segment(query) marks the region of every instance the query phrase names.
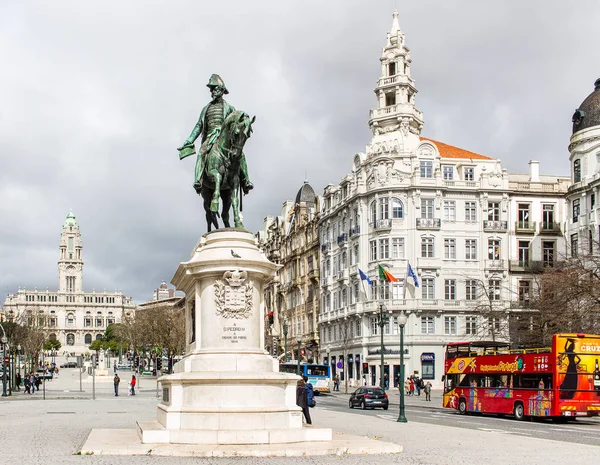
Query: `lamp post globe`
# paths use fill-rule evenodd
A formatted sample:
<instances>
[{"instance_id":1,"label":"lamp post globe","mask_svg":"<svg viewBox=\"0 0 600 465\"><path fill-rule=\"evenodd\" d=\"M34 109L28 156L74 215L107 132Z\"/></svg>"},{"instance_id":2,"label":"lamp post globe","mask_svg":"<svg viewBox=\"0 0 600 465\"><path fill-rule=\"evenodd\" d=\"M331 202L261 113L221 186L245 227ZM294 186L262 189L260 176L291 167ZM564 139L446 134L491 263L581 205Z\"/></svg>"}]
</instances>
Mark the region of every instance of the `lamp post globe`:
<instances>
[{"instance_id":1,"label":"lamp post globe","mask_svg":"<svg viewBox=\"0 0 600 465\"><path fill-rule=\"evenodd\" d=\"M400 328L400 378L398 388L399 386L400 401L399 416L396 422L401 422L406 423L407 421L405 414L404 393L403 387L405 374L404 373L404 328L408 320L408 318L403 311L398 317L398 324Z\"/></svg>"}]
</instances>

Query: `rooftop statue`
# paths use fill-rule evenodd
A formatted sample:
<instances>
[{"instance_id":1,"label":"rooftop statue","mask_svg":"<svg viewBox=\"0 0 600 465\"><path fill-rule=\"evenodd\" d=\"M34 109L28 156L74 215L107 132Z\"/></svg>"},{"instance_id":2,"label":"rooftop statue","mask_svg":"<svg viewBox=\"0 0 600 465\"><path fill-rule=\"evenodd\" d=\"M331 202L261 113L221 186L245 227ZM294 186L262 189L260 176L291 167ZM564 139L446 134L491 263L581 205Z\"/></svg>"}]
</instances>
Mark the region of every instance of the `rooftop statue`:
<instances>
[{"instance_id":1,"label":"rooftop statue","mask_svg":"<svg viewBox=\"0 0 600 465\"><path fill-rule=\"evenodd\" d=\"M254 187L249 178L243 147L250 136L255 118L235 108L222 98L229 93L220 75L212 74L207 85L210 89L212 100L202 109L197 123L183 145L178 148L180 160L196 153L194 142L201 135L201 145L197 153L193 185L197 193L203 197L208 229L210 233L212 225L218 230L218 214L219 199L222 203L221 217L225 227L230 227L229 210L233 207L234 227L244 228L239 213L242 209L242 193L247 194Z\"/></svg>"}]
</instances>

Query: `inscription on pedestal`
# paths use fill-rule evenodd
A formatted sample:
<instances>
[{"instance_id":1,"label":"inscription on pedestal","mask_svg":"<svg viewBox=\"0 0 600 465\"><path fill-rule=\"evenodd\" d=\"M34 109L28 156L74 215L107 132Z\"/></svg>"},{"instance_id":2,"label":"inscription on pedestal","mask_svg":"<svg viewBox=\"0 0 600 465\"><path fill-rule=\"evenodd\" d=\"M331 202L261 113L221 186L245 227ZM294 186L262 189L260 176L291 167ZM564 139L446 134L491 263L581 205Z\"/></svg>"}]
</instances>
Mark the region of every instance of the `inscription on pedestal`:
<instances>
[{"instance_id":1,"label":"inscription on pedestal","mask_svg":"<svg viewBox=\"0 0 600 465\"><path fill-rule=\"evenodd\" d=\"M253 287L252 282L247 279L247 271L234 270L224 272L223 279L215 281L214 293L216 312L217 315L225 318L248 319L252 313L253 301Z\"/></svg>"},{"instance_id":2,"label":"inscription on pedestal","mask_svg":"<svg viewBox=\"0 0 600 465\"><path fill-rule=\"evenodd\" d=\"M234 322L232 326L225 326L221 329L223 329L223 334L222 339L229 342L233 344L246 341L248 337L246 333L246 328L242 326L238 326Z\"/></svg>"}]
</instances>

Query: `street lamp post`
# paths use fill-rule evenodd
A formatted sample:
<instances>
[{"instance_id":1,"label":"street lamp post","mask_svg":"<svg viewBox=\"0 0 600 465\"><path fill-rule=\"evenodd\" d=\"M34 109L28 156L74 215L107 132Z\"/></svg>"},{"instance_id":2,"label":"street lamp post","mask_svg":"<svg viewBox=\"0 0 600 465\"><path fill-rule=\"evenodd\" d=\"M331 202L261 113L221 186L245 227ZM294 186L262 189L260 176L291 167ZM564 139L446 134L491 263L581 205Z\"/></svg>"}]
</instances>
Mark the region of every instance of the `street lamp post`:
<instances>
[{"instance_id":1,"label":"street lamp post","mask_svg":"<svg viewBox=\"0 0 600 465\"><path fill-rule=\"evenodd\" d=\"M301 375L300 367L301 353L301 342L302 342L300 338L298 338L297 341L297 374L300 375Z\"/></svg>"},{"instance_id":2,"label":"street lamp post","mask_svg":"<svg viewBox=\"0 0 600 465\"><path fill-rule=\"evenodd\" d=\"M286 321L285 320L283 324L284 344L284 362L285 364L288 360L287 359L287 339L288 329L288 325Z\"/></svg>"},{"instance_id":3,"label":"street lamp post","mask_svg":"<svg viewBox=\"0 0 600 465\"><path fill-rule=\"evenodd\" d=\"M384 326L388 323L389 319L387 315L384 312L384 304L380 302L378 319L377 323L380 328L381 340L381 345L380 349L381 355L380 381L381 388L385 390L384 371Z\"/></svg>"},{"instance_id":4,"label":"street lamp post","mask_svg":"<svg viewBox=\"0 0 600 465\"><path fill-rule=\"evenodd\" d=\"M405 394L403 387L404 383L404 328L407 322L407 317L403 311L398 318L398 322L400 329L400 379L399 386L400 401L399 416L396 422L401 422L406 423L407 421L405 414L404 394Z\"/></svg>"},{"instance_id":5,"label":"street lamp post","mask_svg":"<svg viewBox=\"0 0 600 465\"><path fill-rule=\"evenodd\" d=\"M8 368L6 364L6 348L8 340L4 332L4 328L0 324L0 328L2 328L3 334L1 340L3 347L3 358L2 365L3 369L2 380L2 397L7 397L7 372Z\"/></svg>"}]
</instances>

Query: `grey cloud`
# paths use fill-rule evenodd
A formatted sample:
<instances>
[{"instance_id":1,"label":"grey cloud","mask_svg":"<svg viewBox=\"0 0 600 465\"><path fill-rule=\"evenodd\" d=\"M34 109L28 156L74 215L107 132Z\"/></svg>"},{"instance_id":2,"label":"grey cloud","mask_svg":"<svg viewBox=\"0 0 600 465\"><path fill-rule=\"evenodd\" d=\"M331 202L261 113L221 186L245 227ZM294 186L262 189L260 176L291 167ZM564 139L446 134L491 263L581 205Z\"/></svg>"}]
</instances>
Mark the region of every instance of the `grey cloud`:
<instances>
[{"instance_id":1,"label":"grey cloud","mask_svg":"<svg viewBox=\"0 0 600 465\"><path fill-rule=\"evenodd\" d=\"M567 175L570 120L573 110L591 91L594 80L599 77L596 26L600 5L592 1L567 2L377 1L342 0L293 2L270 1L172 2L3 2L0 6L0 173L0 300L20 286L57 288L58 238L65 215L71 207L80 222L84 244L84 284L87 289L121 289L139 302L149 298L161 279L169 280L206 228L201 202L192 189L193 159L179 160L175 149L189 134L209 96L205 83L212 72L222 74L230 91L229 102L258 117L246 150L255 190L243 200L247 228L257 231L266 215L278 215L283 201L294 197L306 175L317 193L349 172L353 156L369 143L368 112L375 104L374 87L380 72L379 58L395 5L400 9L400 23L413 59L412 72L418 86L417 105L425 114L423 135L500 159L511 172L526 172L528 159L539 159L542 173Z\"/></svg>"}]
</instances>

